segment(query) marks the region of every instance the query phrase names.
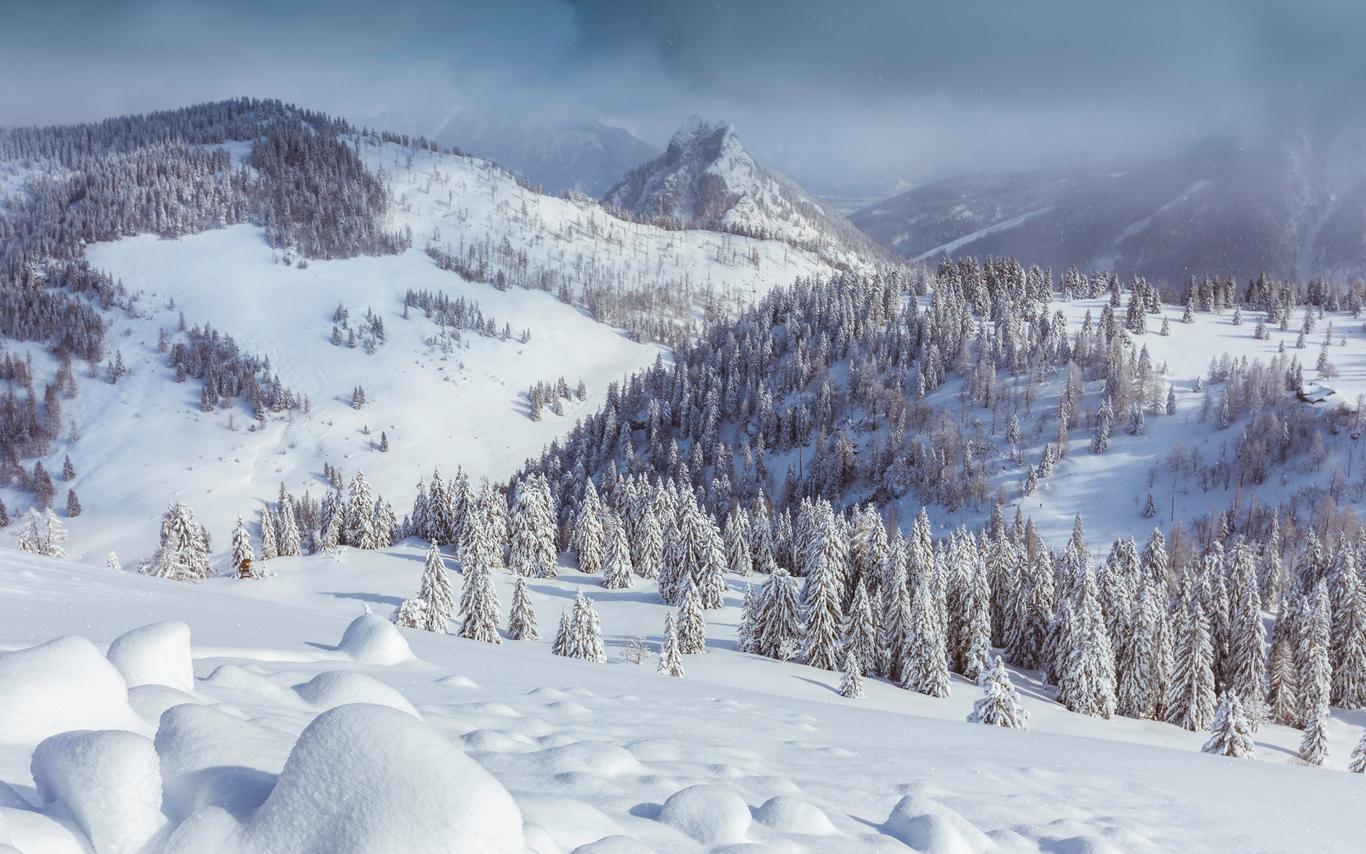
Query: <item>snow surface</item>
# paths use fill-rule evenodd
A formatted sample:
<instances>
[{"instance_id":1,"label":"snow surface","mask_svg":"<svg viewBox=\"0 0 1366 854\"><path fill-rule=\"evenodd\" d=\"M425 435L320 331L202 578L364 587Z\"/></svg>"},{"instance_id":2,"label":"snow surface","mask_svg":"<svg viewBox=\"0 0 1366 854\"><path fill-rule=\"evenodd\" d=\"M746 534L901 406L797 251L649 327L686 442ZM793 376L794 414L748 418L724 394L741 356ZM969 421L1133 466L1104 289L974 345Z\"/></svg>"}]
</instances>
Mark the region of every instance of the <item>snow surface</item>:
<instances>
[{"instance_id":1,"label":"snow surface","mask_svg":"<svg viewBox=\"0 0 1366 854\"><path fill-rule=\"evenodd\" d=\"M78 661L105 663L95 646L145 624L181 618L193 632L196 700L122 727L154 736L167 831L150 850L193 851L342 851L503 850L696 851L740 843L772 850L1100 851L1353 850L1361 836L1361 779L1340 771L1366 720L1366 712L1336 712L1329 725L1329 769L1304 768L1291 763L1299 732L1267 724L1256 734L1257 760L1234 760L1198 752L1205 736L1155 722L1077 717L1048 700L1031 674L1012 673L1031 716L1031 731L1008 731L963 722L978 689L955 676L952 697L936 700L869 679L863 701L837 696L838 674L738 654L733 647L742 580L731 577L725 608L707 613L708 652L688 657L686 678L668 679L615 655L636 632L657 643L666 609L648 584L616 592L567 567L558 579L532 581L530 594L543 630L579 589L594 595L613 657L603 666L551 657L548 641L487 644L403 629L415 656L389 666L346 661L336 649L363 601L387 602L416 588L423 550L415 544L335 563L323 557L276 560L278 575L256 583L219 578L194 586L8 552L0 554L9 610L0 640L14 646L44 640L54 624L81 626L92 642L66 640L45 662L53 678L84 687ZM27 734L0 749L1 817L13 843L22 851L81 850L93 821L148 831L133 804L53 794L62 783L37 780L56 766L33 754L46 735ZM345 673L404 698L422 717L365 703L327 709L303 702L291 686L334 681ZM133 734L91 761L102 779L148 780L148 747ZM55 714L77 696L47 694L42 712ZM29 695L0 689L1 715ZM73 821L70 799L89 805L89 819ZM497 577L503 603L510 602L510 577ZM74 720L67 729L108 728Z\"/></svg>"}]
</instances>

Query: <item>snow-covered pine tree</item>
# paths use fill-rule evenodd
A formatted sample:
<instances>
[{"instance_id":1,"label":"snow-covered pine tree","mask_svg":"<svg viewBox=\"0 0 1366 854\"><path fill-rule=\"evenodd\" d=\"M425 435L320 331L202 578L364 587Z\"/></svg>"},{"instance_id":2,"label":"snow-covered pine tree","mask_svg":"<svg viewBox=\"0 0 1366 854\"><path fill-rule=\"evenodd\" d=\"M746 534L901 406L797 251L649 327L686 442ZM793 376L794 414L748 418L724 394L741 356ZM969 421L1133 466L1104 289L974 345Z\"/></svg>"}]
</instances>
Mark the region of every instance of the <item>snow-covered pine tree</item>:
<instances>
[{"instance_id":1,"label":"snow-covered pine tree","mask_svg":"<svg viewBox=\"0 0 1366 854\"><path fill-rule=\"evenodd\" d=\"M398 627L426 630L429 623L424 602L419 597L411 597L403 600L392 615L390 620Z\"/></svg>"},{"instance_id":2,"label":"snow-covered pine tree","mask_svg":"<svg viewBox=\"0 0 1366 854\"><path fill-rule=\"evenodd\" d=\"M743 577L750 574L753 566L750 548L751 535L748 514L737 504L731 510L727 517L724 534L728 569L733 574Z\"/></svg>"},{"instance_id":3,"label":"snow-covered pine tree","mask_svg":"<svg viewBox=\"0 0 1366 854\"><path fill-rule=\"evenodd\" d=\"M239 571L245 561L254 561L255 557L248 530L242 517L238 516L231 536L231 561L234 572Z\"/></svg>"},{"instance_id":4,"label":"snow-covered pine tree","mask_svg":"<svg viewBox=\"0 0 1366 854\"><path fill-rule=\"evenodd\" d=\"M1362 734L1351 754L1348 768L1349 772L1356 773L1366 773L1366 729Z\"/></svg>"},{"instance_id":5,"label":"snow-covered pine tree","mask_svg":"<svg viewBox=\"0 0 1366 854\"><path fill-rule=\"evenodd\" d=\"M479 517L492 548L490 556L492 561L491 568L498 569L505 566L505 551L509 535L509 524L507 503L501 490L486 480L482 482L478 503Z\"/></svg>"},{"instance_id":6,"label":"snow-covered pine tree","mask_svg":"<svg viewBox=\"0 0 1366 854\"><path fill-rule=\"evenodd\" d=\"M978 683L983 689L984 696L974 701L973 709L967 717L967 722L1009 728L1028 729L1029 713L1022 705L1017 691L1010 680L1008 671L1001 657L996 655L989 667L978 677Z\"/></svg>"},{"instance_id":7,"label":"snow-covered pine tree","mask_svg":"<svg viewBox=\"0 0 1366 854\"><path fill-rule=\"evenodd\" d=\"M950 682L947 658L947 646L942 627L936 613L935 586L932 577L927 574L919 579L910 598L910 606L906 628L903 657L904 661L902 677L899 684L903 688L936 697L948 697L950 692Z\"/></svg>"},{"instance_id":8,"label":"snow-covered pine tree","mask_svg":"<svg viewBox=\"0 0 1366 854\"><path fill-rule=\"evenodd\" d=\"M1210 729L1210 736L1201 749L1205 753L1238 758L1253 758L1255 751L1255 744L1252 738L1252 726L1235 691L1226 691L1221 698Z\"/></svg>"},{"instance_id":9,"label":"snow-covered pine tree","mask_svg":"<svg viewBox=\"0 0 1366 854\"><path fill-rule=\"evenodd\" d=\"M666 614L664 637L659 650L658 661L658 673L672 677L684 677L684 669L677 630L673 613Z\"/></svg>"},{"instance_id":10,"label":"snow-covered pine tree","mask_svg":"<svg viewBox=\"0 0 1366 854\"><path fill-rule=\"evenodd\" d=\"M695 584L689 581L679 608L678 627L680 652L684 654L695 654L704 652L706 638L704 612L702 607L700 594Z\"/></svg>"},{"instance_id":11,"label":"snow-covered pine tree","mask_svg":"<svg viewBox=\"0 0 1366 854\"><path fill-rule=\"evenodd\" d=\"M517 485L511 521L511 540L509 554L509 566L517 574L528 577L553 577L556 573L555 527L553 506L549 505L549 487L542 488L543 481L539 475L527 475Z\"/></svg>"},{"instance_id":12,"label":"snow-covered pine tree","mask_svg":"<svg viewBox=\"0 0 1366 854\"><path fill-rule=\"evenodd\" d=\"M1302 625L1296 653L1299 693L1299 715L1300 725L1307 728L1318 715L1326 713L1331 693L1331 665L1329 659L1330 627L1330 612L1326 582L1321 579L1314 586L1308 601L1308 608Z\"/></svg>"},{"instance_id":13,"label":"snow-covered pine tree","mask_svg":"<svg viewBox=\"0 0 1366 854\"><path fill-rule=\"evenodd\" d=\"M279 555L274 513L266 506L261 512L261 560L265 561L273 559Z\"/></svg>"},{"instance_id":14,"label":"snow-covered pine tree","mask_svg":"<svg viewBox=\"0 0 1366 854\"><path fill-rule=\"evenodd\" d=\"M909 624L910 602L905 570L905 555L906 543L898 529L893 535L884 564L880 606L881 616L878 627L877 658L877 674L899 684L904 668L904 657L907 628Z\"/></svg>"},{"instance_id":15,"label":"snow-covered pine tree","mask_svg":"<svg viewBox=\"0 0 1366 854\"><path fill-rule=\"evenodd\" d=\"M603 587L609 589L625 589L631 586L633 578L633 568L631 562L631 554L624 524L613 519L610 524L607 534L607 552L603 572Z\"/></svg>"},{"instance_id":16,"label":"snow-covered pine tree","mask_svg":"<svg viewBox=\"0 0 1366 854\"><path fill-rule=\"evenodd\" d=\"M570 609L562 610L555 637L552 642L552 654L560 656L568 656L570 647Z\"/></svg>"},{"instance_id":17,"label":"snow-covered pine tree","mask_svg":"<svg viewBox=\"0 0 1366 854\"><path fill-rule=\"evenodd\" d=\"M576 514L571 539L571 546L582 572L594 574L602 570L605 551L606 537L603 522L603 509L596 490L590 479L586 484L581 502Z\"/></svg>"},{"instance_id":18,"label":"snow-covered pine tree","mask_svg":"<svg viewBox=\"0 0 1366 854\"><path fill-rule=\"evenodd\" d=\"M1109 718L1114 712L1116 703L1115 688L1114 656L1101 607L1093 567L1087 554L1078 577L1072 611L1070 630L1065 637L1064 660L1058 680L1058 700L1070 710L1081 714Z\"/></svg>"},{"instance_id":19,"label":"snow-covered pine tree","mask_svg":"<svg viewBox=\"0 0 1366 854\"><path fill-rule=\"evenodd\" d=\"M423 622L416 627L432 632L449 633L449 624L455 613L455 601L448 577L444 568L442 557L437 543L432 540L427 551L417 599L423 604L422 614Z\"/></svg>"},{"instance_id":20,"label":"snow-covered pine tree","mask_svg":"<svg viewBox=\"0 0 1366 854\"><path fill-rule=\"evenodd\" d=\"M500 619L500 607L489 563L482 550L476 550L475 561L463 566L464 588L462 592L460 637L491 644L501 644L501 639L497 630Z\"/></svg>"},{"instance_id":21,"label":"snow-covered pine tree","mask_svg":"<svg viewBox=\"0 0 1366 854\"><path fill-rule=\"evenodd\" d=\"M1297 754L1300 761L1307 765L1320 766L1324 764L1327 758L1327 722L1330 714L1326 702L1310 713L1305 725L1305 730Z\"/></svg>"},{"instance_id":22,"label":"snow-covered pine tree","mask_svg":"<svg viewBox=\"0 0 1366 854\"><path fill-rule=\"evenodd\" d=\"M202 527L198 524L190 507L182 502L170 506L163 516L161 525L160 544L149 563L143 569L144 573L156 577L182 581L198 581L209 577L211 573L207 546Z\"/></svg>"},{"instance_id":23,"label":"snow-covered pine tree","mask_svg":"<svg viewBox=\"0 0 1366 854\"><path fill-rule=\"evenodd\" d=\"M1238 541L1229 554L1229 570L1232 575L1232 599L1230 606L1226 664L1224 670L1225 690L1235 693L1243 706L1253 714L1255 720L1264 704L1266 688L1266 655L1255 551L1245 541Z\"/></svg>"},{"instance_id":24,"label":"snow-covered pine tree","mask_svg":"<svg viewBox=\"0 0 1366 854\"><path fill-rule=\"evenodd\" d=\"M850 649L845 652L844 657L842 676L839 692L841 696L851 699L861 699L864 695L862 672L863 665L856 650Z\"/></svg>"},{"instance_id":25,"label":"snow-covered pine tree","mask_svg":"<svg viewBox=\"0 0 1366 854\"><path fill-rule=\"evenodd\" d=\"M116 552L110 551L107 556L106 565L111 571L120 572L122 571L122 566Z\"/></svg>"},{"instance_id":26,"label":"snow-covered pine tree","mask_svg":"<svg viewBox=\"0 0 1366 854\"><path fill-rule=\"evenodd\" d=\"M962 616L955 650L959 673L974 681L989 666L991 658L991 620L990 603L991 591L988 585L986 569L974 558L963 570L965 576L960 605Z\"/></svg>"},{"instance_id":27,"label":"snow-covered pine tree","mask_svg":"<svg viewBox=\"0 0 1366 854\"><path fill-rule=\"evenodd\" d=\"M539 633L535 615L529 597L525 578L517 575L516 579L508 628L508 637L513 640L539 640Z\"/></svg>"},{"instance_id":28,"label":"snow-covered pine tree","mask_svg":"<svg viewBox=\"0 0 1366 854\"><path fill-rule=\"evenodd\" d=\"M349 487L343 529L343 540L345 544L357 548L371 550L377 547L373 518L373 510L375 499L363 472L357 471Z\"/></svg>"},{"instance_id":29,"label":"snow-covered pine tree","mask_svg":"<svg viewBox=\"0 0 1366 854\"><path fill-rule=\"evenodd\" d=\"M758 615L754 628L755 638L755 652L764 656L782 660L800 650L804 635L799 600L798 583L785 569L777 568L762 589Z\"/></svg>"},{"instance_id":30,"label":"snow-covered pine tree","mask_svg":"<svg viewBox=\"0 0 1366 854\"><path fill-rule=\"evenodd\" d=\"M803 651L807 665L828 670L836 670L840 663L840 622L844 587L845 557L841 542L833 529L836 523L833 513L824 513L816 525L807 549L806 582L803 592L803 619L806 629L805 643Z\"/></svg>"},{"instance_id":31,"label":"snow-covered pine tree","mask_svg":"<svg viewBox=\"0 0 1366 854\"><path fill-rule=\"evenodd\" d=\"M862 670L862 675L872 675L875 666L877 642L875 621L865 585L861 583L856 588L853 602L844 617L841 635L842 639L841 646L844 655L854 654Z\"/></svg>"},{"instance_id":32,"label":"snow-covered pine tree","mask_svg":"<svg viewBox=\"0 0 1366 854\"><path fill-rule=\"evenodd\" d=\"M1120 639L1117 652L1117 667L1119 674L1116 711L1121 715L1137 718L1151 717L1155 713L1153 685L1158 654L1158 625L1164 605L1156 585L1140 578L1140 590L1127 631Z\"/></svg>"},{"instance_id":33,"label":"snow-covered pine tree","mask_svg":"<svg viewBox=\"0 0 1366 854\"><path fill-rule=\"evenodd\" d=\"M1207 729L1215 711L1215 685L1213 669L1214 657L1209 621L1199 596L1194 594L1187 585L1182 601L1178 602L1177 618L1173 626L1175 639L1173 667L1165 702L1165 721L1197 733Z\"/></svg>"},{"instance_id":34,"label":"snow-covered pine tree","mask_svg":"<svg viewBox=\"0 0 1366 854\"><path fill-rule=\"evenodd\" d=\"M639 516L636 540L631 543L633 571L642 578L651 579L659 577L663 556L664 546L663 531L653 501L647 488L640 497Z\"/></svg>"},{"instance_id":35,"label":"snow-covered pine tree","mask_svg":"<svg viewBox=\"0 0 1366 854\"><path fill-rule=\"evenodd\" d=\"M1344 555L1339 562L1345 567L1339 570L1329 591L1333 601L1333 617L1331 647L1332 671L1331 703L1341 708L1354 709L1366 707L1366 586L1358 575L1356 559ZM1343 544L1339 550L1350 554L1353 550L1350 545Z\"/></svg>"},{"instance_id":36,"label":"snow-covered pine tree","mask_svg":"<svg viewBox=\"0 0 1366 854\"><path fill-rule=\"evenodd\" d=\"M298 556L302 554L301 534L297 523L294 504L292 499L287 495L280 503L278 511L277 552L278 556Z\"/></svg>"},{"instance_id":37,"label":"snow-covered pine tree","mask_svg":"<svg viewBox=\"0 0 1366 854\"><path fill-rule=\"evenodd\" d=\"M600 663L607 661L599 617L590 600L580 592L576 594L572 619L569 626L568 657Z\"/></svg>"}]
</instances>

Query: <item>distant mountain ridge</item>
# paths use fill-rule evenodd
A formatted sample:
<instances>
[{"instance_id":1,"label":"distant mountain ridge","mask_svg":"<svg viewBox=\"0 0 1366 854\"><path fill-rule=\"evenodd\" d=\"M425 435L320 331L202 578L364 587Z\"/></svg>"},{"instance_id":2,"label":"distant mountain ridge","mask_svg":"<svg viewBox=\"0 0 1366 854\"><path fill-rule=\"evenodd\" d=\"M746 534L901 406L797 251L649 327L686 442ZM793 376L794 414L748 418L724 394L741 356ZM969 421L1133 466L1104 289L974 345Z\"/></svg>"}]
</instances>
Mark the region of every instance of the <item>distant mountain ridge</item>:
<instances>
[{"instance_id":1,"label":"distant mountain ridge","mask_svg":"<svg viewBox=\"0 0 1366 854\"><path fill-rule=\"evenodd\" d=\"M850 218L860 229L903 258L930 261L943 255L1008 256L1061 269L1074 265L1182 284L1189 276L1228 274L1244 279L1263 273L1284 279L1323 276L1345 278L1366 275L1366 113L1348 87L1310 102L1298 104L1211 135L1175 153L1122 168L1043 171L962 176L924 185L856 212Z\"/></svg>"},{"instance_id":2,"label":"distant mountain ridge","mask_svg":"<svg viewBox=\"0 0 1366 854\"><path fill-rule=\"evenodd\" d=\"M890 261L888 254L854 227L834 207L806 191L785 176L761 166L742 144L733 127L726 123L707 123L694 115L672 138L665 152L625 174L603 197L603 204L637 218L726 231L784 241L814 250L826 258L844 264Z\"/></svg>"}]
</instances>

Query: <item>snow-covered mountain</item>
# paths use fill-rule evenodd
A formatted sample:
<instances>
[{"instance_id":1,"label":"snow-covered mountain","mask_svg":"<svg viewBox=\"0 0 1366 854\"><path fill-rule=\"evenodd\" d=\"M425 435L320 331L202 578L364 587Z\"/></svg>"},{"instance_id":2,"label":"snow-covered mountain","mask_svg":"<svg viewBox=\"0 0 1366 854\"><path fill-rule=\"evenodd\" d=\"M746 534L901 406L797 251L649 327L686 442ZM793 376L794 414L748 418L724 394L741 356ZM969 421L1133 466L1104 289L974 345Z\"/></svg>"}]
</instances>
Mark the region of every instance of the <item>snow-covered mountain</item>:
<instances>
[{"instance_id":1,"label":"snow-covered mountain","mask_svg":"<svg viewBox=\"0 0 1366 854\"><path fill-rule=\"evenodd\" d=\"M757 163L741 142L733 127L726 123L709 124L694 116L675 133L664 153L630 171L602 197L606 205L647 221L662 221L781 240L812 249L827 258L849 266L862 266L885 259L885 254L829 204L805 191L790 179Z\"/></svg>"},{"instance_id":2,"label":"snow-covered mountain","mask_svg":"<svg viewBox=\"0 0 1366 854\"><path fill-rule=\"evenodd\" d=\"M518 122L456 121L439 136L441 142L455 145L472 154L489 159L523 176L534 185L556 195L572 190L598 198L612 186L623 173L656 156L658 150L625 129L604 124L590 117L585 116L561 121L546 121L530 117Z\"/></svg>"},{"instance_id":3,"label":"snow-covered mountain","mask_svg":"<svg viewBox=\"0 0 1366 854\"><path fill-rule=\"evenodd\" d=\"M1287 105L1272 114L1249 117L1186 148L1160 158L1102 168L957 177L922 186L852 214L850 221L903 258L929 260L942 255L1009 256L1062 269L1105 269L1180 285L1192 276L1227 274L1244 280L1264 273L1278 278L1351 277L1366 274L1366 116L1355 85L1313 100Z\"/></svg>"}]
</instances>

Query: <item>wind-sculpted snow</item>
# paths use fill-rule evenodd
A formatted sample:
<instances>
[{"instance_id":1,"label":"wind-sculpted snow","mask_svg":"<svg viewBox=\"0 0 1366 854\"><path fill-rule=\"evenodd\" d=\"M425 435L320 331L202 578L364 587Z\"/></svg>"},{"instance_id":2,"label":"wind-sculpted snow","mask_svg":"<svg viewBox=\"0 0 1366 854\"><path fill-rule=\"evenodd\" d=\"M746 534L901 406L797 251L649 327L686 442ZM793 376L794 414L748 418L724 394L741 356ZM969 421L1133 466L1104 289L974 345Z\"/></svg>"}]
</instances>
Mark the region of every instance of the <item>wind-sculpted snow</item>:
<instances>
[{"instance_id":1,"label":"wind-sculpted snow","mask_svg":"<svg viewBox=\"0 0 1366 854\"><path fill-rule=\"evenodd\" d=\"M11 601L25 604L0 630L0 642L19 647L42 639L56 601L96 637L167 637L166 617L179 613L196 640L192 701L140 719L125 707L123 723L68 714L91 679L122 680L93 644L77 637L3 654L0 672L37 671L70 691L41 693L12 680L0 689L0 718L14 722L17 711L58 722L60 733L23 733L0 748L0 842L22 851L260 852L557 851L705 851L735 845L761 850L860 851L1105 851L1328 850L1351 845L1360 779L1356 775L1287 765L1288 729L1267 723L1257 734L1259 760L1235 761L1199 753L1202 736L1147 721L1099 721L1065 713L1019 676L1032 717L1029 733L962 723L974 692L956 677L953 697L941 700L910 694L871 678L863 701L837 697L835 674L732 652L736 591L725 609L710 612L707 654L688 656L688 677L674 680L616 658L603 665L551 657L548 640L485 644L413 630L401 633L414 654L387 666L338 657L337 640L355 629L355 603L299 591L344 584L385 596L384 554L339 566L320 558L263 582L186 585L33 558L0 557ZM612 650L637 629L656 641L661 605L626 600L632 591L602 591L597 597ZM538 580L531 596L544 613L592 579L566 567L558 579ZM1359 727L1335 719L1332 736L1335 758ZM415 706L421 718L374 702ZM249 614L255 621L251 639L240 637ZM15 669L14 656L38 663Z\"/></svg>"}]
</instances>

